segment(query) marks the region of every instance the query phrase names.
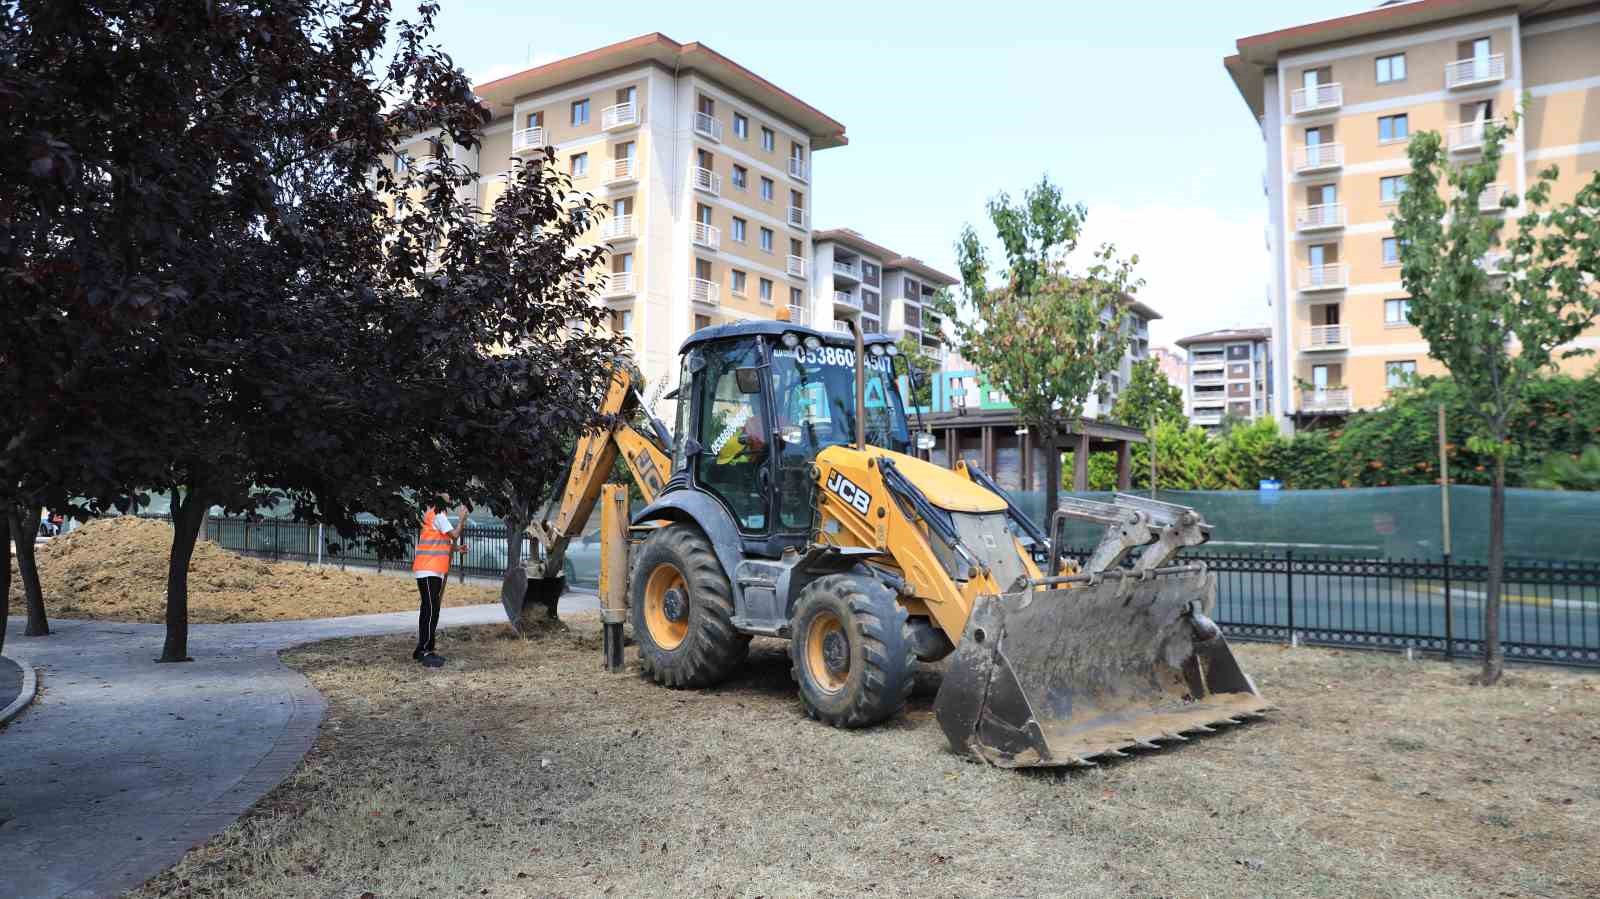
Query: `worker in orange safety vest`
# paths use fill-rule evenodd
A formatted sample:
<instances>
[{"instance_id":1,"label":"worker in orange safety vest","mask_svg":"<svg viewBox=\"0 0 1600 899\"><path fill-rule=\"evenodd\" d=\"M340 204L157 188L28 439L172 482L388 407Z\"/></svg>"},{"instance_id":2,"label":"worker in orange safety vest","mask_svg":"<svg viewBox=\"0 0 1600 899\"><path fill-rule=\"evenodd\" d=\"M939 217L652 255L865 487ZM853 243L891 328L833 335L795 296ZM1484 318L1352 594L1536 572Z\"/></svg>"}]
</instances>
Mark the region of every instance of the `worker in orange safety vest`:
<instances>
[{"instance_id":1,"label":"worker in orange safety vest","mask_svg":"<svg viewBox=\"0 0 1600 899\"><path fill-rule=\"evenodd\" d=\"M413 659L430 668L442 667L446 660L435 652L435 641L445 581L448 575L452 552L464 552L466 546L458 539L466 524L465 507L460 507L455 521L443 511L431 507L424 512L421 529L415 546L413 569L420 598L418 626L418 644L412 655Z\"/></svg>"}]
</instances>

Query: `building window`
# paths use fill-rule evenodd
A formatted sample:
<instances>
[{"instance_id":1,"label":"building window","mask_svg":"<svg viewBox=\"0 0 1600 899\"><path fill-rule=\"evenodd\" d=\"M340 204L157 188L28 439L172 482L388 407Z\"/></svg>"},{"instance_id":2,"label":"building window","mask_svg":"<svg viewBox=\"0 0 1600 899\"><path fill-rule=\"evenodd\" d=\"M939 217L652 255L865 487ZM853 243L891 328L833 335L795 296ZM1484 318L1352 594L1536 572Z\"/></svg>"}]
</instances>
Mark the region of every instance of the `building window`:
<instances>
[{"instance_id":1,"label":"building window","mask_svg":"<svg viewBox=\"0 0 1600 899\"><path fill-rule=\"evenodd\" d=\"M1380 202L1385 203L1396 203L1405 189L1405 176L1386 176L1380 178Z\"/></svg>"},{"instance_id":2,"label":"building window","mask_svg":"<svg viewBox=\"0 0 1600 899\"><path fill-rule=\"evenodd\" d=\"M735 295L745 296L746 288L747 276L746 272L735 269L730 271L731 283L731 292Z\"/></svg>"},{"instance_id":3,"label":"building window","mask_svg":"<svg viewBox=\"0 0 1600 899\"><path fill-rule=\"evenodd\" d=\"M878 286L880 282L880 269L877 264L863 260L861 264L863 282L874 286Z\"/></svg>"},{"instance_id":4,"label":"building window","mask_svg":"<svg viewBox=\"0 0 1600 899\"><path fill-rule=\"evenodd\" d=\"M732 183L735 188L739 190L743 190L747 189L748 179L748 170L744 166L734 165L732 168Z\"/></svg>"},{"instance_id":5,"label":"building window","mask_svg":"<svg viewBox=\"0 0 1600 899\"><path fill-rule=\"evenodd\" d=\"M765 152L775 152L775 134L773 130L764 126L761 130L761 147Z\"/></svg>"},{"instance_id":6,"label":"building window","mask_svg":"<svg viewBox=\"0 0 1600 899\"><path fill-rule=\"evenodd\" d=\"M1409 308L1409 299L1402 298L1398 299L1385 299L1384 304L1384 325L1396 326L1409 324L1408 318Z\"/></svg>"},{"instance_id":7,"label":"building window","mask_svg":"<svg viewBox=\"0 0 1600 899\"><path fill-rule=\"evenodd\" d=\"M538 127L542 127L543 121L543 111L535 111L526 114L525 127L529 129Z\"/></svg>"},{"instance_id":8,"label":"building window","mask_svg":"<svg viewBox=\"0 0 1600 899\"><path fill-rule=\"evenodd\" d=\"M588 153L578 153L569 158L569 170L571 175L575 178L579 178L586 177L588 166Z\"/></svg>"},{"instance_id":9,"label":"building window","mask_svg":"<svg viewBox=\"0 0 1600 899\"><path fill-rule=\"evenodd\" d=\"M1414 360L1385 362L1386 387L1391 388L1405 386L1416 374L1416 364Z\"/></svg>"},{"instance_id":10,"label":"building window","mask_svg":"<svg viewBox=\"0 0 1600 899\"><path fill-rule=\"evenodd\" d=\"M773 301L773 283L770 279L762 278L759 283L759 298L764 303L771 304Z\"/></svg>"},{"instance_id":11,"label":"building window","mask_svg":"<svg viewBox=\"0 0 1600 899\"><path fill-rule=\"evenodd\" d=\"M774 232L770 229L764 227L760 229L760 247L764 252L771 253L773 249Z\"/></svg>"},{"instance_id":12,"label":"building window","mask_svg":"<svg viewBox=\"0 0 1600 899\"><path fill-rule=\"evenodd\" d=\"M880 332L881 326L879 319L863 317L862 322L862 330L864 334L872 334Z\"/></svg>"},{"instance_id":13,"label":"building window","mask_svg":"<svg viewBox=\"0 0 1600 899\"><path fill-rule=\"evenodd\" d=\"M741 140L748 140L749 122L747 116L736 112L733 117L733 130L736 137Z\"/></svg>"},{"instance_id":14,"label":"building window","mask_svg":"<svg viewBox=\"0 0 1600 899\"><path fill-rule=\"evenodd\" d=\"M411 168L411 158L407 152L402 151L397 153L394 158L394 171L398 174L403 173Z\"/></svg>"},{"instance_id":15,"label":"building window","mask_svg":"<svg viewBox=\"0 0 1600 899\"><path fill-rule=\"evenodd\" d=\"M803 296L802 291L798 288L791 287L789 303L793 306L799 306L803 305Z\"/></svg>"},{"instance_id":16,"label":"building window","mask_svg":"<svg viewBox=\"0 0 1600 899\"><path fill-rule=\"evenodd\" d=\"M589 100L586 98L581 100L575 101L571 104L571 124L576 126L589 124Z\"/></svg>"},{"instance_id":17,"label":"building window","mask_svg":"<svg viewBox=\"0 0 1600 899\"><path fill-rule=\"evenodd\" d=\"M613 310L611 314L612 323L611 328L614 333L621 334L627 334L631 332L633 315L632 310Z\"/></svg>"},{"instance_id":18,"label":"building window","mask_svg":"<svg viewBox=\"0 0 1600 899\"><path fill-rule=\"evenodd\" d=\"M1388 116L1380 116L1378 120L1380 142L1392 142L1405 140L1409 137L1408 115L1403 114Z\"/></svg>"},{"instance_id":19,"label":"building window","mask_svg":"<svg viewBox=\"0 0 1600 899\"><path fill-rule=\"evenodd\" d=\"M699 314L694 315L694 326L696 331L711 327L711 319L709 315Z\"/></svg>"},{"instance_id":20,"label":"building window","mask_svg":"<svg viewBox=\"0 0 1600 899\"><path fill-rule=\"evenodd\" d=\"M761 180L760 193L761 199L768 202L772 202L774 198L775 183L772 178L762 177Z\"/></svg>"},{"instance_id":21,"label":"building window","mask_svg":"<svg viewBox=\"0 0 1600 899\"><path fill-rule=\"evenodd\" d=\"M862 290L861 294L863 311L871 315L881 315L881 310L880 297L878 293L866 290Z\"/></svg>"},{"instance_id":22,"label":"building window","mask_svg":"<svg viewBox=\"0 0 1600 899\"><path fill-rule=\"evenodd\" d=\"M732 220L731 233L731 240L742 243L746 242L747 228L747 222L741 218L735 217Z\"/></svg>"},{"instance_id":23,"label":"building window","mask_svg":"<svg viewBox=\"0 0 1600 899\"><path fill-rule=\"evenodd\" d=\"M906 298L915 300L919 295L918 286L917 282L910 278L903 278L902 284L903 292L902 296Z\"/></svg>"},{"instance_id":24,"label":"building window","mask_svg":"<svg viewBox=\"0 0 1600 899\"><path fill-rule=\"evenodd\" d=\"M1382 239L1382 264L1386 266L1400 265L1399 249L1400 250L1398 237L1386 237Z\"/></svg>"},{"instance_id":25,"label":"building window","mask_svg":"<svg viewBox=\"0 0 1600 899\"><path fill-rule=\"evenodd\" d=\"M1406 76L1406 62L1404 53L1380 57L1376 58L1376 82L1382 84L1404 80Z\"/></svg>"}]
</instances>

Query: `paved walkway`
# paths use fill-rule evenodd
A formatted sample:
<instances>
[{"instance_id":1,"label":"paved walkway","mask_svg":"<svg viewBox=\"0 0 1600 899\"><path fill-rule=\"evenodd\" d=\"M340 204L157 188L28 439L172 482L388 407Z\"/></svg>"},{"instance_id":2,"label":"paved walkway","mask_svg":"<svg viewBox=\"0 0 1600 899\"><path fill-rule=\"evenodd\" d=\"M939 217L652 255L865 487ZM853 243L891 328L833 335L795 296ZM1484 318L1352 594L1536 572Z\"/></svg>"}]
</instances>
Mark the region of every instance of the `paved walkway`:
<instances>
[{"instance_id":1,"label":"paved walkway","mask_svg":"<svg viewBox=\"0 0 1600 899\"><path fill-rule=\"evenodd\" d=\"M415 628L415 612L294 622L191 625L189 647L194 663L157 665L164 629L158 625L55 620L50 638L23 638L24 618L10 618L5 654L38 669L39 696L33 705L0 733L0 893L8 897L102 897L134 887L177 861L185 851L223 829L293 770L315 739L324 711L323 699L302 675L282 665L276 654L287 647L328 638L402 632ZM498 604L444 609L440 627L504 621ZM562 598L562 611L598 608L593 594L572 593Z\"/></svg>"}]
</instances>

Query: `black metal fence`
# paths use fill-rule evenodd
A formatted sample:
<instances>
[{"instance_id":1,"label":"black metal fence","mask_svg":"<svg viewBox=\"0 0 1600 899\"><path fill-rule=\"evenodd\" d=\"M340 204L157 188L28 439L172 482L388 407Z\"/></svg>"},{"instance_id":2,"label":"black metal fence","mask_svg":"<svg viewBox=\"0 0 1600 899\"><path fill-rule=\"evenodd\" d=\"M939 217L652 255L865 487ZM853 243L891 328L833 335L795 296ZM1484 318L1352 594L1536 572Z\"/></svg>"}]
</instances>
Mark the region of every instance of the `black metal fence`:
<instances>
[{"instance_id":1,"label":"black metal fence","mask_svg":"<svg viewBox=\"0 0 1600 899\"><path fill-rule=\"evenodd\" d=\"M1408 648L1449 658L1482 654L1487 568L1482 563L1452 560L1359 559L1301 555L1291 550L1260 553L1189 552L1184 559L1203 561L1218 578L1218 600L1214 616L1231 639L1401 650ZM1498 626L1506 658L1510 660L1600 668L1600 565L1520 561L1506 564Z\"/></svg>"}]
</instances>

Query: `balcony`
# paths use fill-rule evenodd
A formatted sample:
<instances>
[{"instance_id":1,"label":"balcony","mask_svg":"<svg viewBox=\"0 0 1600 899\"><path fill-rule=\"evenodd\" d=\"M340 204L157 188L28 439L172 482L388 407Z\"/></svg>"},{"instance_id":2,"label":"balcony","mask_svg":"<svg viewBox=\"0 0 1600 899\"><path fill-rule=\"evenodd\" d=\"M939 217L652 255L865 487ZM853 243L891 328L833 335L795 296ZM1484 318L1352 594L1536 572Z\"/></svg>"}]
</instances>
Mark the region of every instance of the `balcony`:
<instances>
[{"instance_id":1,"label":"balcony","mask_svg":"<svg viewBox=\"0 0 1600 899\"><path fill-rule=\"evenodd\" d=\"M1221 408L1194 408L1190 416L1192 423L1199 425L1216 425L1222 423L1225 411Z\"/></svg>"},{"instance_id":2,"label":"balcony","mask_svg":"<svg viewBox=\"0 0 1600 899\"><path fill-rule=\"evenodd\" d=\"M1487 184L1480 195L1478 207L1480 212L1489 213L1497 213L1505 211L1500 202L1508 192L1505 184Z\"/></svg>"},{"instance_id":3,"label":"balcony","mask_svg":"<svg viewBox=\"0 0 1600 899\"><path fill-rule=\"evenodd\" d=\"M719 283L699 278L692 278L690 282L690 297L693 302L712 306L719 305Z\"/></svg>"},{"instance_id":4,"label":"balcony","mask_svg":"<svg viewBox=\"0 0 1600 899\"><path fill-rule=\"evenodd\" d=\"M1296 215L1296 231L1306 232L1337 229L1345 227L1346 213L1345 208L1342 204L1335 203L1302 207Z\"/></svg>"},{"instance_id":5,"label":"balcony","mask_svg":"<svg viewBox=\"0 0 1600 899\"><path fill-rule=\"evenodd\" d=\"M1445 64L1445 80L1447 89L1453 89L1497 82L1502 81L1505 77L1505 54L1496 54L1488 56L1464 59Z\"/></svg>"},{"instance_id":6,"label":"balcony","mask_svg":"<svg viewBox=\"0 0 1600 899\"><path fill-rule=\"evenodd\" d=\"M1342 85L1338 83L1319 84L1314 88L1303 88L1294 90L1291 95L1291 105L1293 114L1303 114L1336 109L1342 105Z\"/></svg>"},{"instance_id":7,"label":"balcony","mask_svg":"<svg viewBox=\"0 0 1600 899\"><path fill-rule=\"evenodd\" d=\"M1298 290L1306 292L1345 289L1348 284L1348 266L1341 263L1335 263L1316 266L1303 266L1299 272Z\"/></svg>"},{"instance_id":8,"label":"balcony","mask_svg":"<svg viewBox=\"0 0 1600 899\"><path fill-rule=\"evenodd\" d=\"M699 190L714 196L720 196L721 190L721 176L710 169L695 167L693 176L695 189Z\"/></svg>"},{"instance_id":9,"label":"balcony","mask_svg":"<svg viewBox=\"0 0 1600 899\"><path fill-rule=\"evenodd\" d=\"M1333 325L1312 325L1308 329L1303 349L1307 351L1327 351L1344 350L1348 348L1348 326L1335 324Z\"/></svg>"},{"instance_id":10,"label":"balcony","mask_svg":"<svg viewBox=\"0 0 1600 899\"><path fill-rule=\"evenodd\" d=\"M613 241L634 239L635 235L634 226L634 217L629 214L612 218L602 223L600 230L600 235L603 240Z\"/></svg>"},{"instance_id":11,"label":"balcony","mask_svg":"<svg viewBox=\"0 0 1600 899\"><path fill-rule=\"evenodd\" d=\"M1351 398L1349 388L1341 386L1302 390L1300 394L1300 412L1348 412L1352 410Z\"/></svg>"},{"instance_id":12,"label":"balcony","mask_svg":"<svg viewBox=\"0 0 1600 899\"><path fill-rule=\"evenodd\" d=\"M1334 170L1341 168L1343 164L1343 148L1341 143L1307 144L1296 149L1295 171L1301 174Z\"/></svg>"},{"instance_id":13,"label":"balcony","mask_svg":"<svg viewBox=\"0 0 1600 899\"><path fill-rule=\"evenodd\" d=\"M636 158L630 157L615 158L610 161L609 168L606 174L605 183L609 186L619 186L637 181L637 167Z\"/></svg>"},{"instance_id":14,"label":"balcony","mask_svg":"<svg viewBox=\"0 0 1600 899\"><path fill-rule=\"evenodd\" d=\"M806 226L806 213L803 208L791 205L788 209L787 220L789 225L796 228L804 229Z\"/></svg>"},{"instance_id":15,"label":"balcony","mask_svg":"<svg viewBox=\"0 0 1600 899\"><path fill-rule=\"evenodd\" d=\"M720 245L720 231L717 227L700 222L694 222L692 228L692 241L696 244L714 250L718 249Z\"/></svg>"},{"instance_id":16,"label":"balcony","mask_svg":"<svg viewBox=\"0 0 1600 899\"><path fill-rule=\"evenodd\" d=\"M807 309L804 305L796 304L789 304L787 308L789 316L789 321L798 324L809 324L809 314Z\"/></svg>"},{"instance_id":17,"label":"balcony","mask_svg":"<svg viewBox=\"0 0 1600 899\"><path fill-rule=\"evenodd\" d=\"M605 273L602 293L606 298L632 296L635 292L634 272L630 271Z\"/></svg>"},{"instance_id":18,"label":"balcony","mask_svg":"<svg viewBox=\"0 0 1600 899\"><path fill-rule=\"evenodd\" d=\"M512 153L518 155L536 153L542 153L550 144L548 132L544 127L531 127L514 130L512 136Z\"/></svg>"},{"instance_id":19,"label":"balcony","mask_svg":"<svg viewBox=\"0 0 1600 899\"><path fill-rule=\"evenodd\" d=\"M860 297L852 292L835 290L833 293L833 301L836 306L841 306L851 310L860 311L862 308L862 301Z\"/></svg>"},{"instance_id":20,"label":"balcony","mask_svg":"<svg viewBox=\"0 0 1600 899\"><path fill-rule=\"evenodd\" d=\"M1190 380L1192 384L1198 385L1213 384L1220 384L1224 382L1225 378L1224 372L1220 367L1219 369L1208 371L1198 371L1192 372Z\"/></svg>"},{"instance_id":21,"label":"balcony","mask_svg":"<svg viewBox=\"0 0 1600 899\"><path fill-rule=\"evenodd\" d=\"M1501 129L1504 125L1504 119L1496 119L1484 120L1480 119L1451 126L1447 132L1447 147L1450 152L1473 152L1481 149L1484 143L1487 127L1491 125Z\"/></svg>"},{"instance_id":22,"label":"balcony","mask_svg":"<svg viewBox=\"0 0 1600 899\"><path fill-rule=\"evenodd\" d=\"M722 138L722 125L720 121L707 113L695 113L693 125L694 132L701 136L720 143Z\"/></svg>"},{"instance_id":23,"label":"balcony","mask_svg":"<svg viewBox=\"0 0 1600 899\"><path fill-rule=\"evenodd\" d=\"M805 160L801 158L790 157L789 162L789 173L790 177L800 181L805 182L809 180L809 167Z\"/></svg>"},{"instance_id":24,"label":"balcony","mask_svg":"<svg viewBox=\"0 0 1600 899\"><path fill-rule=\"evenodd\" d=\"M605 107L601 113L602 130L608 131L621 130L637 126L639 121L637 104L631 102Z\"/></svg>"},{"instance_id":25,"label":"balcony","mask_svg":"<svg viewBox=\"0 0 1600 899\"><path fill-rule=\"evenodd\" d=\"M803 257L795 255L788 255L786 262L786 273L791 276L802 279L806 277L807 267L807 260Z\"/></svg>"},{"instance_id":26,"label":"balcony","mask_svg":"<svg viewBox=\"0 0 1600 899\"><path fill-rule=\"evenodd\" d=\"M860 271L854 263L838 260L833 261L833 268L834 274L856 282L861 280Z\"/></svg>"},{"instance_id":27,"label":"balcony","mask_svg":"<svg viewBox=\"0 0 1600 899\"><path fill-rule=\"evenodd\" d=\"M1491 279L1504 278L1507 274L1501 269L1507 258L1507 254L1500 252L1488 252L1478 260L1478 266L1489 275Z\"/></svg>"}]
</instances>

